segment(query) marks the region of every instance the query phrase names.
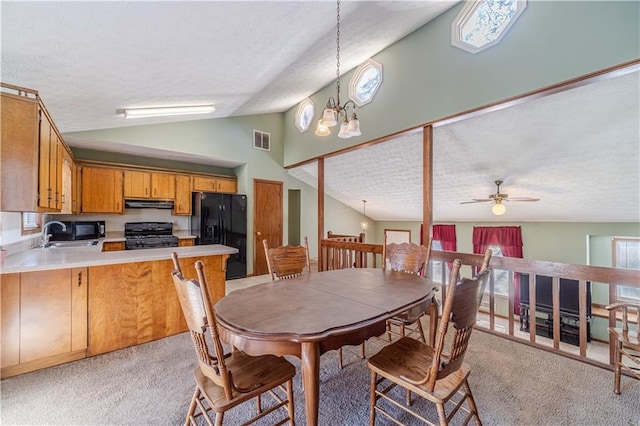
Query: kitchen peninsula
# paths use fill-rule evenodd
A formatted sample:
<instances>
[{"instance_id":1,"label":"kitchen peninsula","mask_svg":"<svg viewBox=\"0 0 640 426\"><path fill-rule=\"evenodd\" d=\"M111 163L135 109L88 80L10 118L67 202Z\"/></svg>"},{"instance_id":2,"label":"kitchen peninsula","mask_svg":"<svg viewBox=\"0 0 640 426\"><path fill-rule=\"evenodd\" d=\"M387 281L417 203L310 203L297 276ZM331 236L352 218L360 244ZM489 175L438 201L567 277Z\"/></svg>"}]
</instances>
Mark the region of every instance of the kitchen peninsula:
<instances>
[{"instance_id":1,"label":"kitchen peninsula","mask_svg":"<svg viewBox=\"0 0 640 426\"><path fill-rule=\"evenodd\" d=\"M224 296L226 258L238 250L226 246L212 245L102 252L102 241L94 247L32 249L8 255L1 270L1 332L1 374L3 378L155 340L187 330L178 299L171 278L173 267L170 254L177 251L186 277L196 277L194 262L202 259L216 300Z\"/></svg>"}]
</instances>

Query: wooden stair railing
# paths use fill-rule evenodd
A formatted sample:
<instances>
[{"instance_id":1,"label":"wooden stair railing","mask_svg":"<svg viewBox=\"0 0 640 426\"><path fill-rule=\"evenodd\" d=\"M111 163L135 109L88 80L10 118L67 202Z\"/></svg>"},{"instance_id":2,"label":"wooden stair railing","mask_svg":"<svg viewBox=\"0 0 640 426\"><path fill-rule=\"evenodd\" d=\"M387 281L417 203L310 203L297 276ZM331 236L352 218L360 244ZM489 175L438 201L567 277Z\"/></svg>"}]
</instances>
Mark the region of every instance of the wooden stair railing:
<instances>
[{"instance_id":1,"label":"wooden stair railing","mask_svg":"<svg viewBox=\"0 0 640 426\"><path fill-rule=\"evenodd\" d=\"M318 270L321 271L350 268L354 267L359 268L365 268L370 267L374 268L381 267L382 245L343 241L339 238L334 238L330 239L323 239L321 242L321 250L320 261L318 265Z\"/></svg>"}]
</instances>

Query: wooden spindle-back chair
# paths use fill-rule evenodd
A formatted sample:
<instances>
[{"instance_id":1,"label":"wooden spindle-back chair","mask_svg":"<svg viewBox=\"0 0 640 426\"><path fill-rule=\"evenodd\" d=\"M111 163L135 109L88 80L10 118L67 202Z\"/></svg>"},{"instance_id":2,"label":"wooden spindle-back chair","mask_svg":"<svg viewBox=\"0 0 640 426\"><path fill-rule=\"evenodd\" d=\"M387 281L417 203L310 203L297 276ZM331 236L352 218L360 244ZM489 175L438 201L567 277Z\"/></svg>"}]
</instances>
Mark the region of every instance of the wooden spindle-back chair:
<instances>
[{"instance_id":1,"label":"wooden spindle-back chair","mask_svg":"<svg viewBox=\"0 0 640 426\"><path fill-rule=\"evenodd\" d=\"M185 425L196 425L199 417L204 416L204 420L211 426L210 412L214 412L216 425L222 425L225 412L234 407L256 397L257 407L257 414L246 424L250 424L280 409L286 409L286 417L277 423L281 424L288 422L294 425L294 416L292 380L295 375L295 367L283 358L271 355L253 357L239 351L235 351L225 354L220 337L202 261L197 261L195 265L199 281L185 279L177 269L172 272L172 277L192 339L198 362L198 366L194 372L196 386L186 418ZM266 409L262 407L261 396L267 392L273 396L275 402ZM213 345L209 347L206 331L209 331ZM177 254L171 258L177 263Z\"/></svg>"},{"instance_id":2,"label":"wooden spindle-back chair","mask_svg":"<svg viewBox=\"0 0 640 426\"><path fill-rule=\"evenodd\" d=\"M281 279L287 279L297 277L303 274L306 268L308 274L311 272L310 267L308 247L308 240L306 236L304 239L304 245L298 246L291 246L287 245L278 247L269 248L266 238L263 242L268 269L272 280Z\"/></svg>"},{"instance_id":3,"label":"wooden spindle-back chair","mask_svg":"<svg viewBox=\"0 0 640 426\"><path fill-rule=\"evenodd\" d=\"M451 275L443 308L442 318L439 324L435 348L410 337L405 337L387 346L370 358L368 364L371 371L370 394L370 425L374 425L377 413L393 418L389 411L385 407L397 407L423 421L427 421L421 414L410 408L409 403L403 404L390 396L390 390L398 385L415 394L436 404L440 425L446 425L461 410L468 413L462 424L474 419L476 424L481 424L477 408L468 383L470 367L463 362L482 297L489 277L489 270L485 269L473 278L459 278L461 260L455 260L452 267ZM448 352L444 352L445 346L445 337L450 328L454 333ZM447 415L446 404L453 406ZM452 397L458 393L460 397L456 399ZM398 420L394 419L395 424L402 424Z\"/></svg>"},{"instance_id":4,"label":"wooden spindle-back chair","mask_svg":"<svg viewBox=\"0 0 640 426\"><path fill-rule=\"evenodd\" d=\"M621 327L610 327L609 331L611 338L615 339L615 346L613 363L614 365L614 393L621 394L621 378L623 370L628 373L637 380L640 380L640 303L636 303L625 301L620 301L612 304L605 308L611 311L617 311L622 313L621 320ZM635 317L635 327L632 322L632 316Z\"/></svg>"}]
</instances>

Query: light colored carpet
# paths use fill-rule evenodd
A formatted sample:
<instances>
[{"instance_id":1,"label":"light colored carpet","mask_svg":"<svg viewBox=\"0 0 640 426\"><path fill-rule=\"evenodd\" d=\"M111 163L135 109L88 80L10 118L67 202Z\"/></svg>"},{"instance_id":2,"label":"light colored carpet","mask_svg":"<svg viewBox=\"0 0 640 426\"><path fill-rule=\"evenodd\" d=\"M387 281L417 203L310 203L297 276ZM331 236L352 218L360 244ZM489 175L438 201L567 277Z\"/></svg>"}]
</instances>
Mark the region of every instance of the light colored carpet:
<instances>
[{"instance_id":1,"label":"light colored carpet","mask_svg":"<svg viewBox=\"0 0 640 426\"><path fill-rule=\"evenodd\" d=\"M1 424L128 425L182 425L193 390L192 372L196 364L189 335L185 333L147 344L7 379L1 382ZM612 372L575 361L481 332L474 331L466 360L473 367L469 381L485 425L640 425L640 382L623 376L622 395L618 396L612 393ZM339 371L334 351L321 356L320 425L368 425L369 371L364 360L360 360L356 346L345 350L345 368ZM295 379L296 424L304 425L304 402L299 373ZM237 425L247 412L255 410L253 403L234 409L225 420L226 425ZM367 354L372 354L381 344L370 341L367 345ZM298 368L299 360L289 358ZM427 407L432 416L436 411Z\"/></svg>"}]
</instances>

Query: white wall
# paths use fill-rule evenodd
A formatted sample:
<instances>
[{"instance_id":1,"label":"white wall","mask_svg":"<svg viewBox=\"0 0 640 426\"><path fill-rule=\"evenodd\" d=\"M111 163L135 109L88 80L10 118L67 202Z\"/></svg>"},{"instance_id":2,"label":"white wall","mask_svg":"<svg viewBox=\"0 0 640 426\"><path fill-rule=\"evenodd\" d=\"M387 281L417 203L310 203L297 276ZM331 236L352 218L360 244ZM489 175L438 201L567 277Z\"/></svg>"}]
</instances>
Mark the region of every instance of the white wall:
<instances>
[{"instance_id":1,"label":"white wall","mask_svg":"<svg viewBox=\"0 0 640 426\"><path fill-rule=\"evenodd\" d=\"M15 212L0 212L0 246L5 247L9 245L32 239L34 235L21 235L22 220L21 219L21 213Z\"/></svg>"}]
</instances>

